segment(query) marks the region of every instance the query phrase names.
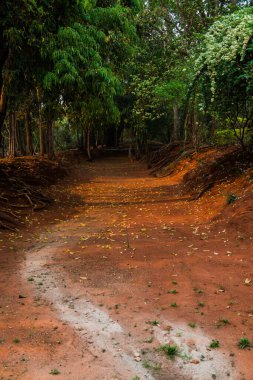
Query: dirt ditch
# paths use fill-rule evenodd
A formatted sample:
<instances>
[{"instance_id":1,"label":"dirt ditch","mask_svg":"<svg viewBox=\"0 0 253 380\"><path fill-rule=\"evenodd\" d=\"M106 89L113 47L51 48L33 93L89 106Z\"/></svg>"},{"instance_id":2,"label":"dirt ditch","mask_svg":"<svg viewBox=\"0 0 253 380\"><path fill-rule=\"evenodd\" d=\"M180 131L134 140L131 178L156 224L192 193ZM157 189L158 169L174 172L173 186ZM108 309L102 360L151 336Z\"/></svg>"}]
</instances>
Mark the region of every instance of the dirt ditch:
<instances>
[{"instance_id":1,"label":"dirt ditch","mask_svg":"<svg viewBox=\"0 0 253 380\"><path fill-rule=\"evenodd\" d=\"M29 234L1 233L1 264L0 341L0 379L45 380L55 375L64 380L109 379L203 380L220 379L251 380L253 376L251 365L252 352L250 348L240 349L237 344L242 337L252 340L252 297L251 282L253 278L252 263L252 238L248 229L247 236L232 233L226 226L227 193L239 188L239 183L226 188L215 187L198 200L189 202L187 196L179 195L179 184L182 178L179 174L166 178L152 178L142 163L131 163L125 158L108 158L94 163L82 163L74 167L72 173L52 190L55 206L32 217L33 230ZM168 356L164 352L168 346L176 348L175 354ZM219 343L217 349L209 345L214 341ZM223 219L213 219L223 212Z\"/></svg>"}]
</instances>

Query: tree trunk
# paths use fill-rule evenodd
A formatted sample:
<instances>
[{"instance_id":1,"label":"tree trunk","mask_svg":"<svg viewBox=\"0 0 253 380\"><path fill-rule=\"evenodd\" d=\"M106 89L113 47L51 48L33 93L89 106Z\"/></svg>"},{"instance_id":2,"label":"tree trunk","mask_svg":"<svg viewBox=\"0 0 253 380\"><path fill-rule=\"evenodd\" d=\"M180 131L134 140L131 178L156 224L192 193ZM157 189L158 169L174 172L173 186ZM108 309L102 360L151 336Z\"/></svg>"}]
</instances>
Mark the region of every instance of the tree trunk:
<instances>
[{"instance_id":1,"label":"tree trunk","mask_svg":"<svg viewBox=\"0 0 253 380\"><path fill-rule=\"evenodd\" d=\"M0 88L0 156L4 157L4 148L3 137L2 133L5 119L6 115L7 107L7 99L6 94L3 88Z\"/></svg>"},{"instance_id":2,"label":"tree trunk","mask_svg":"<svg viewBox=\"0 0 253 380\"><path fill-rule=\"evenodd\" d=\"M129 146L128 151L128 157L132 162L132 142Z\"/></svg>"},{"instance_id":3,"label":"tree trunk","mask_svg":"<svg viewBox=\"0 0 253 380\"><path fill-rule=\"evenodd\" d=\"M26 112L25 115L25 120L26 138L26 155L33 155L34 151L33 150L32 131L31 122L31 118L29 112Z\"/></svg>"},{"instance_id":4,"label":"tree trunk","mask_svg":"<svg viewBox=\"0 0 253 380\"><path fill-rule=\"evenodd\" d=\"M4 150L2 134L3 127L6 115L7 105L7 98L6 93L4 89L3 78L3 69L9 55L9 49L7 48L1 49L0 47L0 150L3 157L4 154Z\"/></svg>"},{"instance_id":5,"label":"tree trunk","mask_svg":"<svg viewBox=\"0 0 253 380\"><path fill-rule=\"evenodd\" d=\"M178 140L180 139L179 132L179 112L178 105L174 105L173 108L173 119L174 117L173 133L172 142L180 141Z\"/></svg>"},{"instance_id":6,"label":"tree trunk","mask_svg":"<svg viewBox=\"0 0 253 380\"><path fill-rule=\"evenodd\" d=\"M198 152L198 147L199 143L198 138L198 133L199 125L197 120L197 116L194 108L193 112L193 116L192 131L192 142L196 152L197 150Z\"/></svg>"},{"instance_id":7,"label":"tree trunk","mask_svg":"<svg viewBox=\"0 0 253 380\"><path fill-rule=\"evenodd\" d=\"M48 119L47 122L47 149L48 159L52 160L55 159L54 146L54 139L53 128L53 124L51 119Z\"/></svg>"},{"instance_id":8,"label":"tree trunk","mask_svg":"<svg viewBox=\"0 0 253 380\"><path fill-rule=\"evenodd\" d=\"M135 149L135 156L136 160L139 160L141 157L140 146L140 142L138 138L136 138Z\"/></svg>"},{"instance_id":9,"label":"tree trunk","mask_svg":"<svg viewBox=\"0 0 253 380\"><path fill-rule=\"evenodd\" d=\"M86 151L85 150L85 137L84 128L82 127L79 140L79 148L81 151L82 152Z\"/></svg>"},{"instance_id":10,"label":"tree trunk","mask_svg":"<svg viewBox=\"0 0 253 380\"><path fill-rule=\"evenodd\" d=\"M9 117L9 151L8 153L10 157L14 157L17 155L16 146L16 117L15 112L12 112Z\"/></svg>"},{"instance_id":11,"label":"tree trunk","mask_svg":"<svg viewBox=\"0 0 253 380\"><path fill-rule=\"evenodd\" d=\"M39 142L40 156L43 157L44 157L45 152L44 151L44 137L42 119L41 111L41 107L39 105L39 116L38 120L39 134Z\"/></svg>"},{"instance_id":12,"label":"tree trunk","mask_svg":"<svg viewBox=\"0 0 253 380\"><path fill-rule=\"evenodd\" d=\"M16 132L17 146L17 150L20 151L21 155L21 156L25 156L26 151L25 150L25 146L23 138L22 129L22 128L24 121L22 120L18 120L20 121L16 121Z\"/></svg>"},{"instance_id":13,"label":"tree trunk","mask_svg":"<svg viewBox=\"0 0 253 380\"><path fill-rule=\"evenodd\" d=\"M187 110L187 113L185 118L184 127L184 149L186 146L188 141L188 137L189 121L189 110Z\"/></svg>"},{"instance_id":14,"label":"tree trunk","mask_svg":"<svg viewBox=\"0 0 253 380\"><path fill-rule=\"evenodd\" d=\"M90 161L92 161L91 153L90 148L90 128L88 128L86 132L86 149L89 162Z\"/></svg>"},{"instance_id":15,"label":"tree trunk","mask_svg":"<svg viewBox=\"0 0 253 380\"><path fill-rule=\"evenodd\" d=\"M39 153L42 158L43 158L45 153L44 146L44 135L42 119L41 101L40 92L38 88L36 90L37 94L38 106L38 119L39 137Z\"/></svg>"}]
</instances>

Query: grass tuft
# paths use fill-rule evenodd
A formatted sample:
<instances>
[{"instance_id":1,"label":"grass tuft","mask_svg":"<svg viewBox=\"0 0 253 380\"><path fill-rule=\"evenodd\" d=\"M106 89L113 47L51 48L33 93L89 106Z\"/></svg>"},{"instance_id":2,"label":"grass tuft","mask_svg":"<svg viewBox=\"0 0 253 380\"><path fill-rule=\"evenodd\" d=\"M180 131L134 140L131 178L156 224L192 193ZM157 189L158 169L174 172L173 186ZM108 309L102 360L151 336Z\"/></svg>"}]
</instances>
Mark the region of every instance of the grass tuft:
<instances>
[{"instance_id":1,"label":"grass tuft","mask_svg":"<svg viewBox=\"0 0 253 380\"><path fill-rule=\"evenodd\" d=\"M166 345L162 345L159 349L159 350L163 351L166 355L167 356L170 358L175 358L179 353L178 347L177 345L173 345L165 344Z\"/></svg>"},{"instance_id":2,"label":"grass tuft","mask_svg":"<svg viewBox=\"0 0 253 380\"><path fill-rule=\"evenodd\" d=\"M213 339L210 344L209 347L213 349L221 347L220 346L220 344L218 340Z\"/></svg>"},{"instance_id":3,"label":"grass tuft","mask_svg":"<svg viewBox=\"0 0 253 380\"><path fill-rule=\"evenodd\" d=\"M237 196L233 194L229 194L227 197L227 202L228 206L229 204L233 204L238 198Z\"/></svg>"},{"instance_id":4,"label":"grass tuft","mask_svg":"<svg viewBox=\"0 0 253 380\"><path fill-rule=\"evenodd\" d=\"M173 290L169 290L168 293L169 294L176 294L179 292L175 289L171 289Z\"/></svg>"},{"instance_id":5,"label":"grass tuft","mask_svg":"<svg viewBox=\"0 0 253 380\"><path fill-rule=\"evenodd\" d=\"M241 338L238 343L238 345L240 349L244 349L247 348L252 347L252 345L249 339L247 338Z\"/></svg>"},{"instance_id":6,"label":"grass tuft","mask_svg":"<svg viewBox=\"0 0 253 380\"><path fill-rule=\"evenodd\" d=\"M60 373L61 372L57 369L52 369L49 374L54 375L59 375Z\"/></svg>"}]
</instances>

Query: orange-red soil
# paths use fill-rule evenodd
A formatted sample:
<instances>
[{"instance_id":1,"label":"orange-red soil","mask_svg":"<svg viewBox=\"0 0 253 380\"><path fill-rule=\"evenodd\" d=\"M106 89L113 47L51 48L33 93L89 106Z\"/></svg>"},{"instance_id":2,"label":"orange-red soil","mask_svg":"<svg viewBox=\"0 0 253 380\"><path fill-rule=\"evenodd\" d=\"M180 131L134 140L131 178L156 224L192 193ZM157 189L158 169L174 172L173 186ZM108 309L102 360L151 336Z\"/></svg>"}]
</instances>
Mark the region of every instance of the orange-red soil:
<instances>
[{"instance_id":1,"label":"orange-red soil","mask_svg":"<svg viewBox=\"0 0 253 380\"><path fill-rule=\"evenodd\" d=\"M244 195L241 185L252 181L248 174L234 182L221 184L197 201L188 201L189 196L179 196L180 171L170 178L151 178L143 163L130 163L125 157L100 160L94 163L83 163L74 167L71 175L51 189L57 203L50 209L38 214L31 214L28 223L33 226L30 232L0 233L0 379L43 380L52 378L54 369L60 372L57 378L67 380L84 380L113 379L130 380L134 378L164 380L253 379L252 350L238 348L239 338L246 337L253 342L252 245L253 232L250 227L252 191L250 186ZM177 344L181 353L173 360L166 359L163 353L156 350L164 343ZM232 192L243 198L230 205L226 204L227 195ZM212 339L220 340L220 348L212 349L208 347Z\"/></svg>"}]
</instances>

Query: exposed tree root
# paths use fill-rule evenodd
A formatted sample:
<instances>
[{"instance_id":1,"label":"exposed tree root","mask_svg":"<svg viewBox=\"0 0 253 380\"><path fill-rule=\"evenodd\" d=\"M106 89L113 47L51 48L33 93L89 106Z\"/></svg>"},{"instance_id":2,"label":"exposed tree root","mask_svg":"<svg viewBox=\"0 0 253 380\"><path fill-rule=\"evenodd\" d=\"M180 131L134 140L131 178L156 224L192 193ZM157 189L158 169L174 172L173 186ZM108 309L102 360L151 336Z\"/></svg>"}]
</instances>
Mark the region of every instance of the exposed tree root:
<instances>
[{"instance_id":1,"label":"exposed tree root","mask_svg":"<svg viewBox=\"0 0 253 380\"><path fill-rule=\"evenodd\" d=\"M4 211L0 211L0 227L4 229L7 229L12 231L16 231L20 225L19 221L17 219L18 217L12 212L8 212L7 214L7 211L3 212Z\"/></svg>"}]
</instances>

